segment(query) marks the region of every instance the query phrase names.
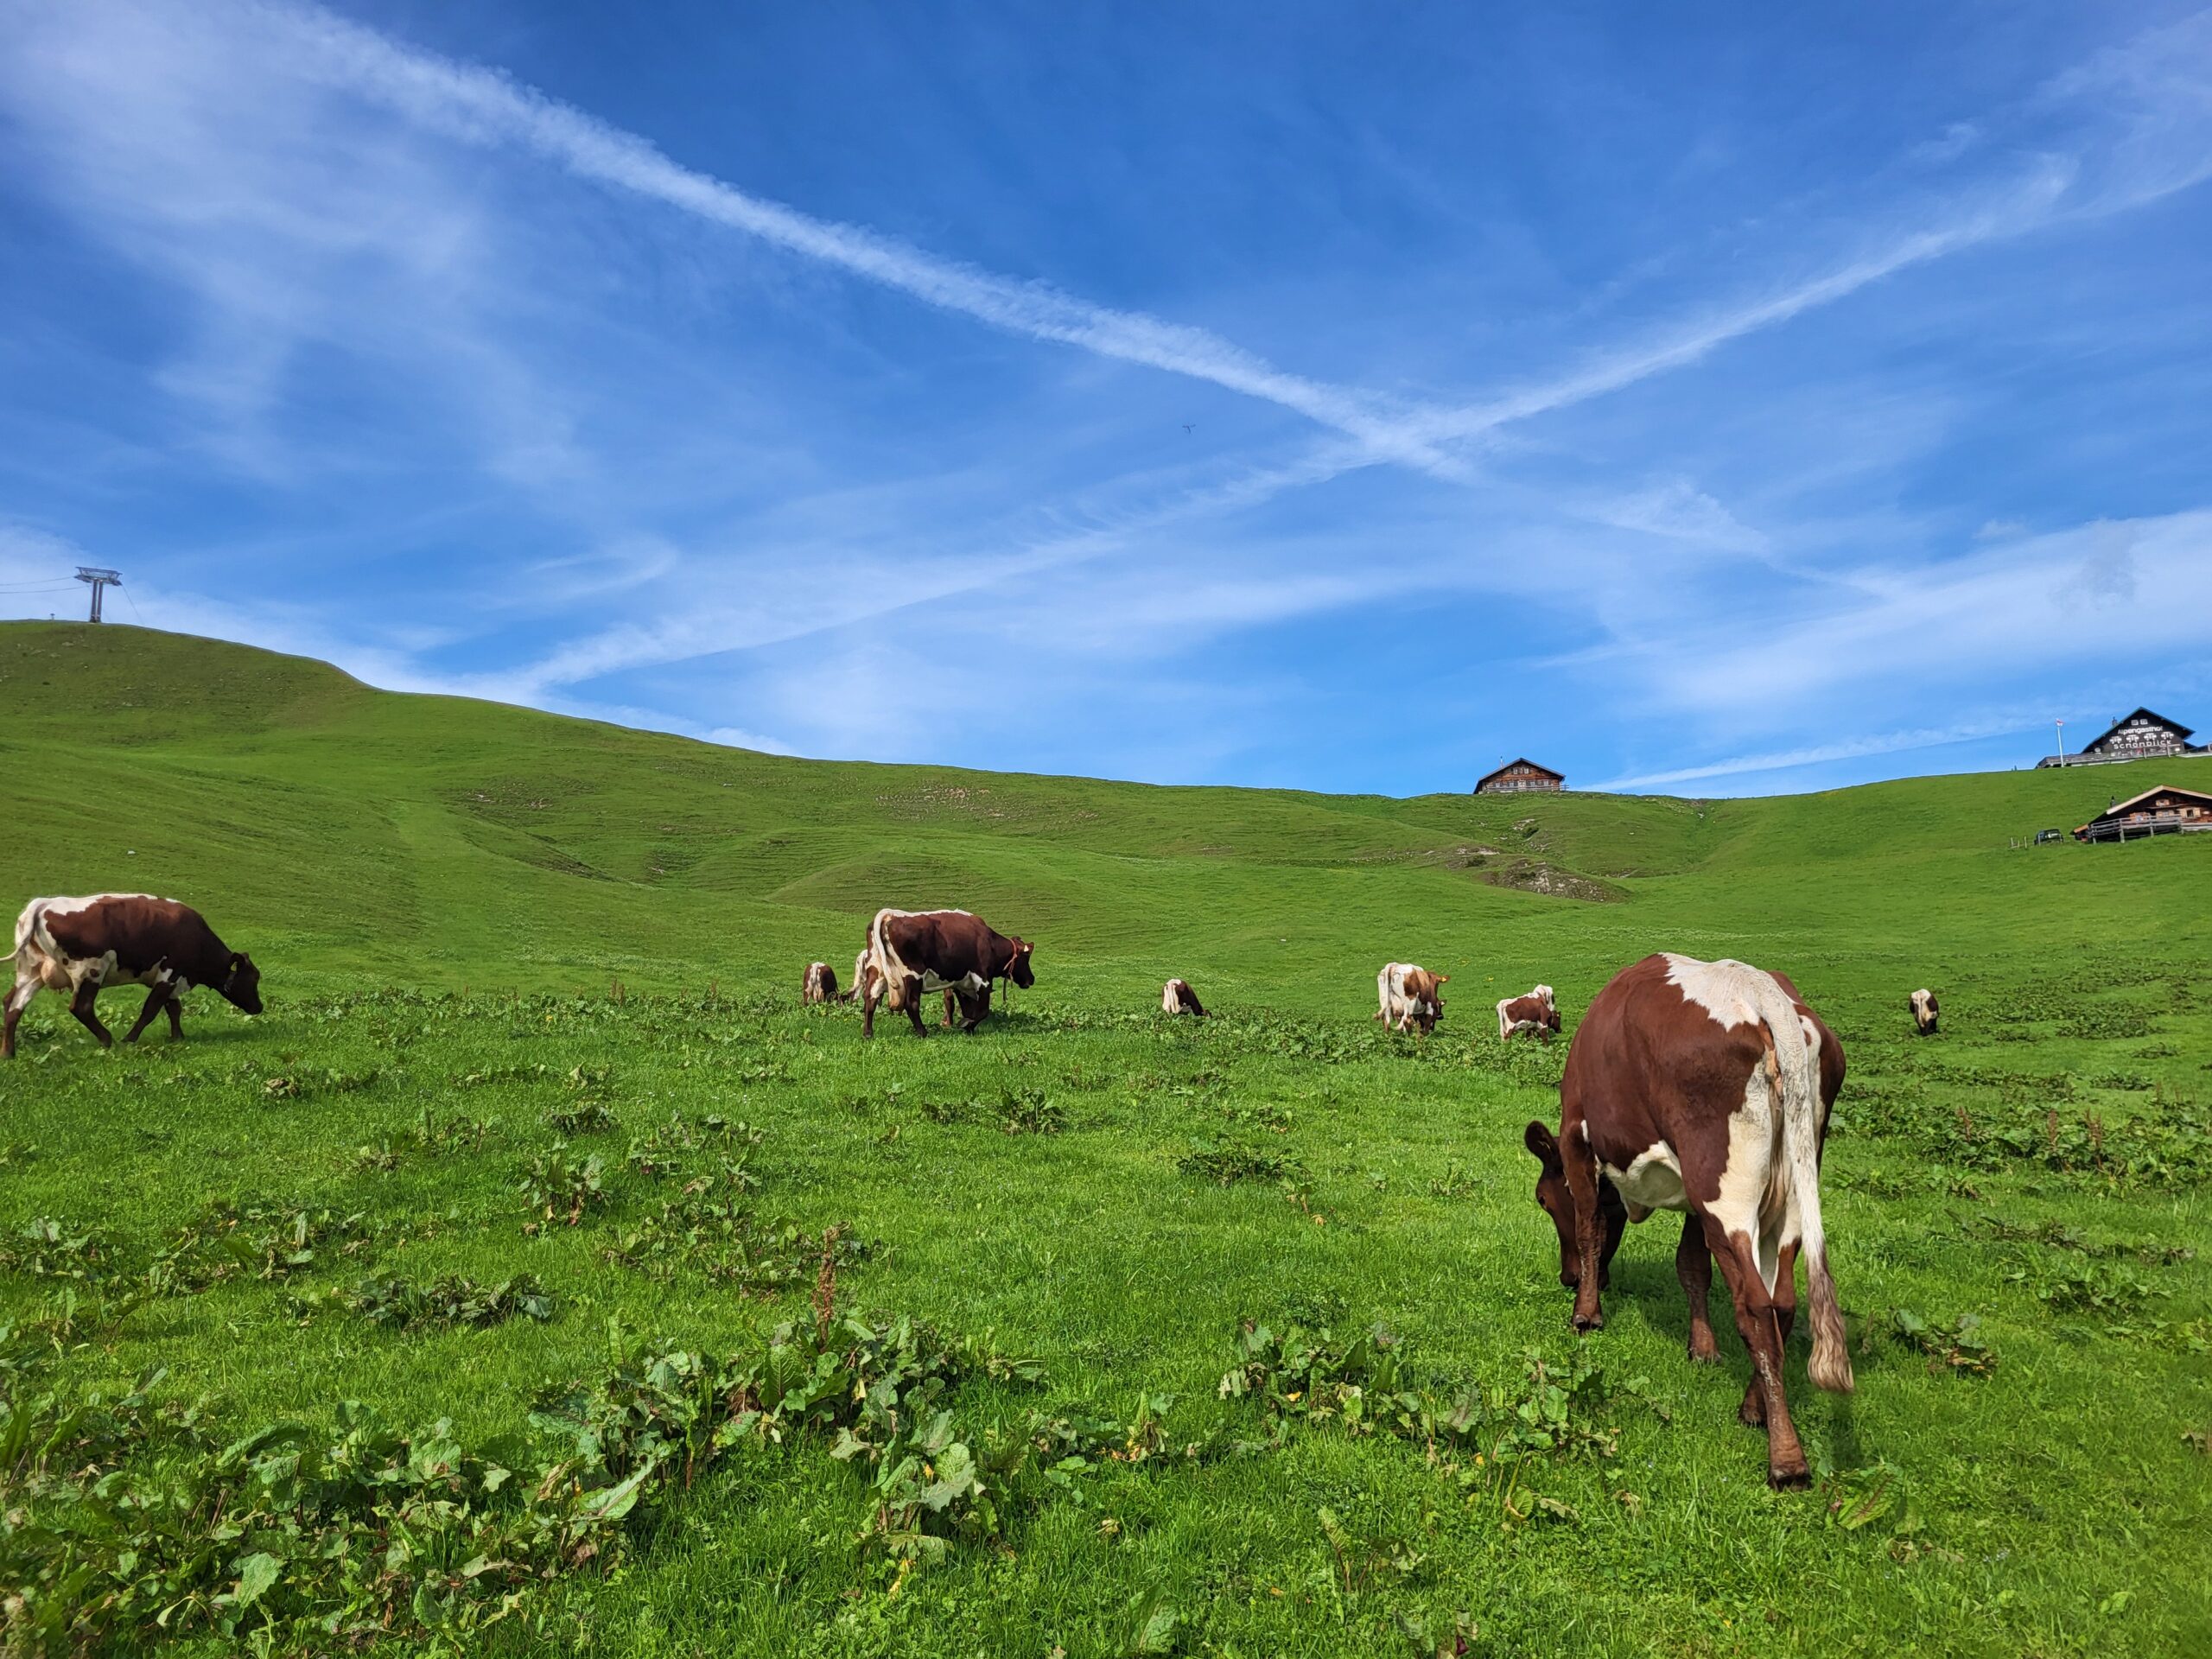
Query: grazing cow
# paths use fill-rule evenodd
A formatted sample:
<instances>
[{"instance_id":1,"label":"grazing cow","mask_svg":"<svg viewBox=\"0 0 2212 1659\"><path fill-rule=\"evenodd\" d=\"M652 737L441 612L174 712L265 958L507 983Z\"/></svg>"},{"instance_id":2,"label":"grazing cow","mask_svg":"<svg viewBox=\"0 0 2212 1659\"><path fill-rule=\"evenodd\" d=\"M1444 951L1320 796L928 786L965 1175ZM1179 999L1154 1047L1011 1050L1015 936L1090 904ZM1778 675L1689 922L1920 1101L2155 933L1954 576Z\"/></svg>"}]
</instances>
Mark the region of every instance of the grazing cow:
<instances>
[{"instance_id":1,"label":"grazing cow","mask_svg":"<svg viewBox=\"0 0 2212 1659\"><path fill-rule=\"evenodd\" d=\"M1375 1019L1383 1020L1388 1027L1402 1032L1411 1026L1425 1035L1432 1032L1442 1015L1441 986L1448 981L1448 976L1433 974L1416 965L1391 962L1379 972L1377 982L1380 1007Z\"/></svg>"},{"instance_id":2,"label":"grazing cow","mask_svg":"<svg viewBox=\"0 0 2212 1659\"><path fill-rule=\"evenodd\" d=\"M1186 1013L1203 1019L1206 1012L1187 980L1177 977L1165 982L1160 1005L1163 1013L1173 1015Z\"/></svg>"},{"instance_id":3,"label":"grazing cow","mask_svg":"<svg viewBox=\"0 0 2212 1659\"><path fill-rule=\"evenodd\" d=\"M1540 983L1525 995L1502 1000L1497 1005L1501 1041L1521 1031L1539 1033L1547 1042L1562 1028L1552 988Z\"/></svg>"},{"instance_id":4,"label":"grazing cow","mask_svg":"<svg viewBox=\"0 0 2212 1659\"><path fill-rule=\"evenodd\" d=\"M1572 1322L1578 1332L1602 1326L1599 1293L1625 1223L1667 1208L1686 1212L1675 1267L1689 1302L1689 1354L1694 1361L1719 1357L1706 1306L1716 1257L1755 1370L1738 1415L1769 1433L1769 1481L1778 1487L1806 1484L1808 1469L1783 1395L1783 1353L1796 1312L1795 1262L1802 1249L1807 1263L1813 1334L1809 1375L1820 1388L1847 1393L1854 1385L1822 1227L1817 1173L1827 1116L1845 1075L1841 1046L1784 978L1732 960L1709 963L1668 953L1648 957L1616 975L1580 1022L1562 1075L1560 1131L1531 1122L1524 1140L1541 1166L1536 1195L1559 1232L1561 1283L1575 1290Z\"/></svg>"},{"instance_id":5,"label":"grazing cow","mask_svg":"<svg viewBox=\"0 0 2212 1659\"><path fill-rule=\"evenodd\" d=\"M1934 994L1926 988L1912 991L1909 999L1909 1007L1919 1033L1924 1035L1934 1033L1938 1030L1939 1003Z\"/></svg>"},{"instance_id":6,"label":"grazing cow","mask_svg":"<svg viewBox=\"0 0 2212 1659\"><path fill-rule=\"evenodd\" d=\"M918 1006L923 995L941 991L947 993L946 1025L951 1024L953 1001L957 1000L964 1030L972 1033L988 1011L991 984L1002 976L1025 989L1033 985L1032 944L1001 935L970 912L957 910L912 912L886 908L870 921L863 993L863 1032L872 1038L874 1013L879 1001L906 1013L916 1036L927 1035Z\"/></svg>"},{"instance_id":7,"label":"grazing cow","mask_svg":"<svg viewBox=\"0 0 2212 1659\"><path fill-rule=\"evenodd\" d=\"M828 963L817 961L809 964L803 978L802 995L803 1005L823 1004L840 1000L838 983L833 969Z\"/></svg>"},{"instance_id":8,"label":"grazing cow","mask_svg":"<svg viewBox=\"0 0 2212 1659\"><path fill-rule=\"evenodd\" d=\"M230 952L198 912L180 903L145 894L103 893L83 898L35 898L19 914L14 937L15 978L0 1025L0 1058L14 1057L17 1027L23 1009L41 988L70 994L72 1013L105 1048L112 1037L93 1012L96 995L105 986L130 984L148 987L149 995L124 1040L133 1043L157 1014L167 1011L173 1039L181 1038L181 999L194 985L207 985L250 1015L262 1012L258 970L245 954Z\"/></svg>"}]
</instances>

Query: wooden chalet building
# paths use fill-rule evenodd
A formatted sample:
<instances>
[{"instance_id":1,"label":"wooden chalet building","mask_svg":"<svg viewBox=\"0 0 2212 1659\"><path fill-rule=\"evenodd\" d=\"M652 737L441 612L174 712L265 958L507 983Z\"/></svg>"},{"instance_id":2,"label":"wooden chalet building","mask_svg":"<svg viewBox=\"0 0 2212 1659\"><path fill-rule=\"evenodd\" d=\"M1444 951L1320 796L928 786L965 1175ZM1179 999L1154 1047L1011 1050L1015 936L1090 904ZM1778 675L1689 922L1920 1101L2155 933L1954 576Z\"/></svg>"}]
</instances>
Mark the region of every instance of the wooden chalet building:
<instances>
[{"instance_id":1,"label":"wooden chalet building","mask_svg":"<svg viewBox=\"0 0 2212 1659\"><path fill-rule=\"evenodd\" d=\"M2046 756L2037 762L2038 768L2119 762L2149 758L2164 758L2205 754L2207 746L2192 746L2188 741L2193 731L2145 708L2139 708L2072 754Z\"/></svg>"},{"instance_id":2,"label":"wooden chalet building","mask_svg":"<svg viewBox=\"0 0 2212 1659\"><path fill-rule=\"evenodd\" d=\"M1521 757L1487 774L1477 782L1474 792L1478 795L1533 792L1557 792L1564 790L1564 775Z\"/></svg>"},{"instance_id":3,"label":"wooden chalet building","mask_svg":"<svg viewBox=\"0 0 2212 1659\"><path fill-rule=\"evenodd\" d=\"M2212 832L2212 793L2159 785L2108 807L2107 810L2072 832L2076 839L2084 842L2132 840L2145 836L2173 833Z\"/></svg>"}]
</instances>

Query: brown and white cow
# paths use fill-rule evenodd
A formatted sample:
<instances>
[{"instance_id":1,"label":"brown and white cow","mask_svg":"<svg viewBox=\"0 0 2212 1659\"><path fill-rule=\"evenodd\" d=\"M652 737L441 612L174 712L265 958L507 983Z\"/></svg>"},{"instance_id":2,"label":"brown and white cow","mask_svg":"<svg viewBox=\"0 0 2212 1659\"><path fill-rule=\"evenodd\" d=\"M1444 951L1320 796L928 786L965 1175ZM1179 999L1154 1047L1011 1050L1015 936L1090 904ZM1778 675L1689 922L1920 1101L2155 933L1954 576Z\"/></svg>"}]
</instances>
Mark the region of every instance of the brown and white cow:
<instances>
[{"instance_id":1,"label":"brown and white cow","mask_svg":"<svg viewBox=\"0 0 2212 1659\"><path fill-rule=\"evenodd\" d=\"M1784 977L1733 961L1707 962L1662 953L1624 969L1600 993L1580 1023L1562 1074L1560 1131L1531 1122L1524 1139L1541 1166L1536 1195L1559 1232L1561 1283L1575 1290L1572 1324L1580 1332L1603 1325L1599 1294L1625 1223L1667 1208L1686 1212L1675 1267L1689 1302L1689 1354L1694 1361L1719 1357L1706 1306L1716 1257L1755 1370L1738 1414L1768 1431L1770 1484L1803 1485L1808 1471L1783 1395L1783 1353L1797 1309L1794 1264L1802 1249L1807 1263L1813 1335L1809 1376L1820 1388L1847 1393L1854 1385L1822 1227L1817 1174L1827 1115L1845 1076L1842 1047Z\"/></svg>"},{"instance_id":2,"label":"brown and white cow","mask_svg":"<svg viewBox=\"0 0 2212 1659\"><path fill-rule=\"evenodd\" d=\"M1186 1013L1203 1019L1206 1013L1196 994L1186 980L1176 976L1166 982L1163 989L1160 1006L1163 1013L1173 1015Z\"/></svg>"},{"instance_id":3,"label":"brown and white cow","mask_svg":"<svg viewBox=\"0 0 2212 1659\"><path fill-rule=\"evenodd\" d=\"M1375 1019L1384 1021L1389 1028L1403 1032L1410 1027L1427 1035L1442 1018L1441 987L1449 978L1414 964L1393 963L1386 964L1376 977L1380 1007Z\"/></svg>"},{"instance_id":4,"label":"brown and white cow","mask_svg":"<svg viewBox=\"0 0 2212 1659\"><path fill-rule=\"evenodd\" d=\"M1920 1035L1935 1033L1938 1028L1939 1003L1934 994L1925 988L1911 992L1909 1000L1909 1008Z\"/></svg>"},{"instance_id":5,"label":"brown and white cow","mask_svg":"<svg viewBox=\"0 0 2212 1659\"><path fill-rule=\"evenodd\" d=\"M1548 1043L1551 1036L1561 1031L1561 1023L1556 1008L1554 990L1549 985L1537 984L1531 992L1521 996L1502 1000L1497 1005L1501 1041L1522 1031L1538 1033Z\"/></svg>"},{"instance_id":6,"label":"brown and white cow","mask_svg":"<svg viewBox=\"0 0 2212 1659\"><path fill-rule=\"evenodd\" d=\"M856 957L851 982L842 995L841 1000L849 1001L863 996L866 991L870 971L868 950L865 943Z\"/></svg>"},{"instance_id":7,"label":"brown and white cow","mask_svg":"<svg viewBox=\"0 0 2212 1659\"><path fill-rule=\"evenodd\" d=\"M803 977L802 999L804 1006L823 1004L841 1000L836 977L832 968L825 963L817 961L809 964Z\"/></svg>"},{"instance_id":8,"label":"brown and white cow","mask_svg":"<svg viewBox=\"0 0 2212 1659\"><path fill-rule=\"evenodd\" d=\"M879 1001L907 1014L916 1036L927 1034L918 1007L923 995L942 990L949 995L945 1023L951 1024L953 999L957 999L964 1031L972 1032L988 1014L992 984L1002 976L1025 989L1033 985L1031 943L1001 935L970 912L956 910L912 912L888 908L880 911L869 924L863 990L863 1033L872 1038L874 1014Z\"/></svg>"},{"instance_id":9,"label":"brown and white cow","mask_svg":"<svg viewBox=\"0 0 2212 1659\"><path fill-rule=\"evenodd\" d=\"M126 984L149 987L147 1001L124 1040L134 1042L157 1014L167 1011L173 1039L181 1037L181 998L194 985L207 985L250 1015L262 1012L258 970L245 953L231 953L196 911L172 900L143 894L103 893L84 897L35 898L22 912L16 923L13 955L15 977L0 1024L0 1058L13 1058L18 1022L28 1002L43 988L70 995L72 1014L106 1047L113 1039L94 1012L95 998L104 987Z\"/></svg>"}]
</instances>

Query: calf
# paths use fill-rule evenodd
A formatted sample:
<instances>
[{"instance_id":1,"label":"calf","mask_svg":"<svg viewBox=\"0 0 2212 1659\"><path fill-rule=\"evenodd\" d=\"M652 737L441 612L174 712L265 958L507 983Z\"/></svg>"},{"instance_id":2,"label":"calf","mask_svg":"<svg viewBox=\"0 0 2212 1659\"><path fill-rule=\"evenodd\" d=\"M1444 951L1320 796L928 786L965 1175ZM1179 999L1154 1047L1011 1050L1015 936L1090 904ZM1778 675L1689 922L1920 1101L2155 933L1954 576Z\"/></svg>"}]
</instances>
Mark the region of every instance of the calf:
<instances>
[{"instance_id":1,"label":"calf","mask_svg":"<svg viewBox=\"0 0 2212 1659\"><path fill-rule=\"evenodd\" d=\"M802 994L803 1004L810 1006L842 1000L835 971L827 963L815 962L809 964L803 977Z\"/></svg>"},{"instance_id":2,"label":"calf","mask_svg":"<svg viewBox=\"0 0 2212 1659\"><path fill-rule=\"evenodd\" d=\"M864 999L870 981L880 987L884 977L871 966L865 944L855 961L853 982L837 998L842 1001ZM949 1029L955 1022L956 1008L973 1013L977 1021L988 1012L988 988L982 994L982 1001L978 1005L972 998L964 1003L960 1000L963 995L949 988L944 991L943 1027ZM880 997L887 994L880 989L877 994Z\"/></svg>"},{"instance_id":3,"label":"calf","mask_svg":"<svg viewBox=\"0 0 2212 1659\"><path fill-rule=\"evenodd\" d=\"M1186 1013L1203 1019L1206 1012L1188 981L1177 977L1165 982L1160 1005L1163 1013L1173 1015Z\"/></svg>"},{"instance_id":4,"label":"calf","mask_svg":"<svg viewBox=\"0 0 2212 1659\"><path fill-rule=\"evenodd\" d=\"M1934 994L1926 988L1912 991L1909 999L1909 1008L1919 1033L1924 1035L1935 1033L1938 1028L1939 1003Z\"/></svg>"},{"instance_id":5,"label":"calf","mask_svg":"<svg viewBox=\"0 0 2212 1659\"><path fill-rule=\"evenodd\" d=\"M1561 1029L1552 987L1540 984L1526 995L1502 1000L1497 1005L1501 1041L1520 1032L1536 1032L1547 1041Z\"/></svg>"},{"instance_id":6,"label":"calf","mask_svg":"<svg viewBox=\"0 0 2212 1659\"><path fill-rule=\"evenodd\" d=\"M1814 1338L1808 1374L1820 1388L1847 1393L1854 1385L1822 1227L1817 1174L1827 1115L1845 1075L1841 1046L1784 978L1733 961L1707 963L1669 953L1649 957L1616 975L1580 1020L1563 1072L1560 1133L1532 1122L1523 1137L1541 1166L1536 1194L1559 1233L1561 1283L1575 1290L1572 1324L1580 1332L1603 1325L1599 1294L1624 1224L1665 1208L1686 1212L1675 1265L1690 1304L1689 1353L1694 1361L1719 1357L1706 1307L1716 1257L1755 1370L1738 1414L1768 1432L1770 1484L1804 1485L1808 1470L1783 1395L1783 1352L1797 1310L1794 1262L1802 1249L1806 1260Z\"/></svg>"},{"instance_id":7,"label":"calf","mask_svg":"<svg viewBox=\"0 0 2212 1659\"><path fill-rule=\"evenodd\" d=\"M1388 1027L1403 1032L1410 1026L1428 1035L1440 1020L1443 1009L1440 988L1449 978L1412 964L1390 963L1378 973L1377 983L1380 1007L1375 1019L1383 1020Z\"/></svg>"},{"instance_id":8,"label":"calf","mask_svg":"<svg viewBox=\"0 0 2212 1659\"><path fill-rule=\"evenodd\" d=\"M946 1024L951 1024L952 1001L957 999L965 1030L972 1033L988 1011L991 984L1002 976L1025 989L1033 986L1032 944L1001 935L970 912L955 910L914 912L884 908L870 922L863 992L863 1032L872 1038L874 1014L879 1001L907 1014L916 1036L927 1034L918 1007L923 995L944 990L948 997Z\"/></svg>"},{"instance_id":9,"label":"calf","mask_svg":"<svg viewBox=\"0 0 2212 1659\"><path fill-rule=\"evenodd\" d=\"M129 984L149 987L147 1001L124 1040L133 1043L157 1014L167 1011L173 1039L181 1037L181 998L194 985L207 985L250 1015L262 1012L258 971L247 955L230 952L197 912L174 901L143 894L103 893L83 898L35 898L18 915L14 937L15 979L0 1018L0 1059L15 1056L17 1026L24 1008L41 988L70 994L72 1013L105 1048L113 1039L93 1010L96 996L105 986Z\"/></svg>"}]
</instances>

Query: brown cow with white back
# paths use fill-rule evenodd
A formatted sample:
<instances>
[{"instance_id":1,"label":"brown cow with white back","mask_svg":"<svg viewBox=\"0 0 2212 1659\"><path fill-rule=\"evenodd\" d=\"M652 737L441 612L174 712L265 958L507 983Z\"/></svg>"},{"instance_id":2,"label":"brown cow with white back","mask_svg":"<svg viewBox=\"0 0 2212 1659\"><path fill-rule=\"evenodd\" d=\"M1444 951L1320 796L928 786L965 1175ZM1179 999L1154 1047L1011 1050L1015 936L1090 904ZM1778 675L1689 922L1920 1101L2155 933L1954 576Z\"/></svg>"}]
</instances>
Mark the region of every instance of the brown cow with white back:
<instances>
[{"instance_id":1,"label":"brown cow with white back","mask_svg":"<svg viewBox=\"0 0 2212 1659\"><path fill-rule=\"evenodd\" d=\"M1171 1015L1187 1014L1198 1018L1205 1018L1206 1011L1188 981L1176 976L1166 981L1163 987L1160 1007L1163 1013Z\"/></svg>"},{"instance_id":2,"label":"brown cow with white back","mask_svg":"<svg viewBox=\"0 0 2212 1659\"><path fill-rule=\"evenodd\" d=\"M1817 1176L1827 1115L1845 1075L1841 1046L1783 976L1740 963L1665 954L1649 957L1619 973L1592 1003L1573 1040L1562 1079L1560 1133L1532 1122L1524 1138L1542 1167L1536 1193L1559 1232L1561 1282L1575 1290L1572 1324L1580 1332L1603 1325L1599 1294L1624 1224L1665 1208L1686 1212L1675 1265L1690 1304L1689 1352L1694 1361L1719 1357L1706 1307L1716 1258L1755 1370L1739 1414L1769 1433L1769 1482L1778 1486L1806 1484L1809 1473L1783 1393L1783 1351L1796 1314L1796 1257L1805 1255L1814 1339L1808 1373L1820 1388L1848 1393L1854 1384L1827 1259Z\"/></svg>"},{"instance_id":3,"label":"brown cow with white back","mask_svg":"<svg viewBox=\"0 0 2212 1659\"><path fill-rule=\"evenodd\" d=\"M148 999L124 1040L133 1043L156 1015L167 1012L173 1039L181 1037L181 998L194 985L207 985L249 1015L261 1013L258 970L245 954L230 951L196 911L175 901L141 893L102 893L83 897L48 897L30 900L16 919L14 938L15 979L0 1016L0 1058L14 1057L18 1022L26 1006L41 988L68 994L72 1014L106 1048L112 1036L94 1012L95 998L105 986L130 984L148 987Z\"/></svg>"},{"instance_id":4,"label":"brown cow with white back","mask_svg":"<svg viewBox=\"0 0 2212 1659\"><path fill-rule=\"evenodd\" d=\"M1377 976L1379 1009L1374 1019L1383 1021L1388 1028L1402 1032L1411 1027L1425 1036L1432 1032L1443 1015L1442 986L1448 982L1449 975L1439 975L1417 965L1394 962L1386 964Z\"/></svg>"},{"instance_id":5,"label":"brown cow with white back","mask_svg":"<svg viewBox=\"0 0 2212 1659\"><path fill-rule=\"evenodd\" d=\"M957 1001L963 1030L971 1033L988 1013L992 984L1001 977L1025 989L1034 985L1031 943L1000 934L969 912L953 910L913 912L887 908L879 911L869 925L861 982L864 1036L872 1038L874 1014L880 1001L906 1014L917 1037L928 1034L918 1009L923 995L943 991L947 996L946 1025L951 1024L953 1003Z\"/></svg>"},{"instance_id":6,"label":"brown cow with white back","mask_svg":"<svg viewBox=\"0 0 2212 1659\"><path fill-rule=\"evenodd\" d=\"M1525 995L1501 1000L1497 1005L1501 1041L1520 1033L1529 1032L1538 1034L1547 1042L1562 1028L1552 987L1540 983Z\"/></svg>"},{"instance_id":7,"label":"brown cow with white back","mask_svg":"<svg viewBox=\"0 0 2212 1659\"><path fill-rule=\"evenodd\" d=\"M1934 1034L1938 1030L1939 1004L1936 997L1929 989L1921 988L1911 993L1909 998L1909 1008L1919 1035Z\"/></svg>"}]
</instances>

